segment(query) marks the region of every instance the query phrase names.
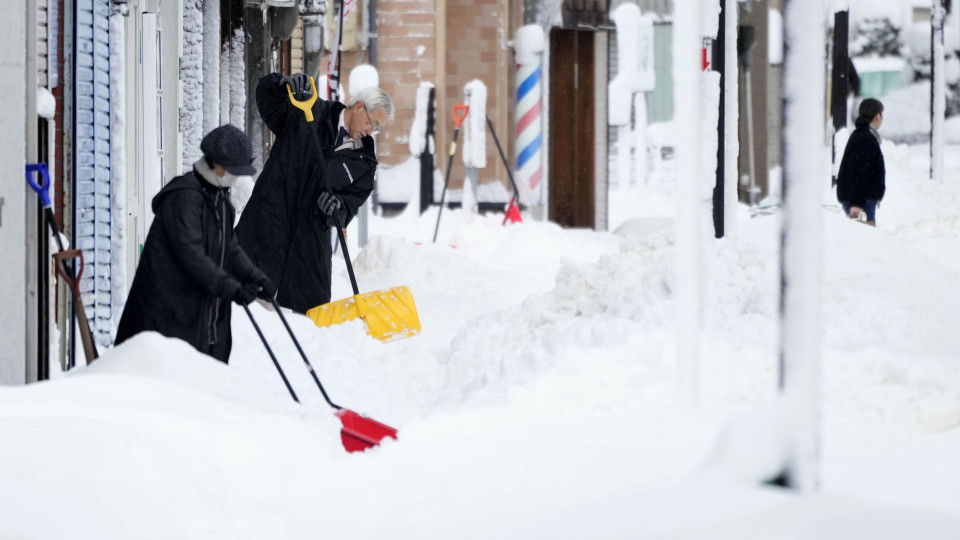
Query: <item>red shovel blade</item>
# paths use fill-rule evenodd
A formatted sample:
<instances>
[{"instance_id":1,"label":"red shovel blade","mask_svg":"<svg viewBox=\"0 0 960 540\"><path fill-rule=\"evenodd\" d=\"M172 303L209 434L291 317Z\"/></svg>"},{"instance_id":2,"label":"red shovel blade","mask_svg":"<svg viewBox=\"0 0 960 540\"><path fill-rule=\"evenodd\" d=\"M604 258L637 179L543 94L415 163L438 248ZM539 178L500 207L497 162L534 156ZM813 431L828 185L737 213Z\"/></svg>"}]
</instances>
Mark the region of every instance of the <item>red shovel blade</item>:
<instances>
[{"instance_id":1,"label":"red shovel blade","mask_svg":"<svg viewBox=\"0 0 960 540\"><path fill-rule=\"evenodd\" d=\"M520 210L516 203L514 199L511 199L506 211L502 225L505 225L508 221L511 223L522 223L523 221L521 215Z\"/></svg>"},{"instance_id":2,"label":"red shovel blade","mask_svg":"<svg viewBox=\"0 0 960 540\"><path fill-rule=\"evenodd\" d=\"M344 448L349 452L363 451L377 445L383 438L388 436L397 439L397 430L391 427L361 415L349 409L341 409L334 414L340 418L343 425L341 436Z\"/></svg>"}]
</instances>

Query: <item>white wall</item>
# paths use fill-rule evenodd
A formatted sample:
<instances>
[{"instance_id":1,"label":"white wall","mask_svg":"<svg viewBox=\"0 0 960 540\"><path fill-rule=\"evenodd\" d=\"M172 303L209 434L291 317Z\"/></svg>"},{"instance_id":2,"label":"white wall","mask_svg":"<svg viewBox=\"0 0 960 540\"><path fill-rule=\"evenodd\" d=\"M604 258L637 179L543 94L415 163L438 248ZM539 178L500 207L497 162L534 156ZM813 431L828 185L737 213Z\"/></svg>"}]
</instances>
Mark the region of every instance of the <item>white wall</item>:
<instances>
[{"instance_id":1,"label":"white wall","mask_svg":"<svg viewBox=\"0 0 960 540\"><path fill-rule=\"evenodd\" d=\"M182 87L180 80L180 58L183 53L183 0L163 0L159 5L158 11L159 21L158 25L162 33L162 58L161 79L163 106L164 161L163 166L165 181L169 181L182 173L182 138L179 132L180 108L183 102ZM146 4L153 4L157 0L148 0Z\"/></svg>"},{"instance_id":2,"label":"white wall","mask_svg":"<svg viewBox=\"0 0 960 540\"><path fill-rule=\"evenodd\" d=\"M4 0L4 17L0 17L0 96L0 118L4 118L4 128L0 132L0 194L3 200L0 216L0 288L3 300L0 304L0 384L21 384L25 383L26 327L26 214L25 210L27 202L34 203L36 197L26 184L24 169L26 148L25 143L26 118L24 113L26 100L25 88L26 50L25 14L27 4L25 0Z\"/></svg>"}]
</instances>

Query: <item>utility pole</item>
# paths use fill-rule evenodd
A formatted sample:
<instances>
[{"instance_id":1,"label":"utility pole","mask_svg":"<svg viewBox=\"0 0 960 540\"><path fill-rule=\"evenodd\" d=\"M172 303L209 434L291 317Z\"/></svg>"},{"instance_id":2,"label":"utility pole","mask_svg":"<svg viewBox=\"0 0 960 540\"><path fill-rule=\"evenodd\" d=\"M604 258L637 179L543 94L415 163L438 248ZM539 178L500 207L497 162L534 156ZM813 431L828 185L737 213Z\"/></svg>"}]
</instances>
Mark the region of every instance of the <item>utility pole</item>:
<instances>
[{"instance_id":1,"label":"utility pole","mask_svg":"<svg viewBox=\"0 0 960 540\"><path fill-rule=\"evenodd\" d=\"M931 13L931 83L930 87L931 97L930 117L931 121L930 148L930 179L941 183L943 174L943 154L944 144L943 123L945 116L945 95L946 89L944 71L944 20L946 13L946 0L932 0Z\"/></svg>"},{"instance_id":2,"label":"utility pole","mask_svg":"<svg viewBox=\"0 0 960 540\"><path fill-rule=\"evenodd\" d=\"M834 12L834 32L833 37L831 111L832 121L834 132L832 138L832 163L836 162L837 158L836 135L839 130L846 128L848 115L847 108L847 96L849 92L848 86L849 76L848 70L849 62L849 10ZM836 185L836 176L832 176L832 184Z\"/></svg>"},{"instance_id":3,"label":"utility pole","mask_svg":"<svg viewBox=\"0 0 960 540\"><path fill-rule=\"evenodd\" d=\"M819 183L811 179L810 170L818 170L825 158L822 146L825 125L821 122L824 106L825 18L822 3L805 0L784 0L784 45L782 157L784 206L781 235L780 263L781 277L780 313L781 317L780 362L780 387L785 421L789 426L789 450L783 470L773 482L806 494L818 492L820 481L820 366L822 325L820 316L823 266L823 241Z\"/></svg>"},{"instance_id":4,"label":"utility pole","mask_svg":"<svg viewBox=\"0 0 960 540\"><path fill-rule=\"evenodd\" d=\"M725 180L726 105L726 70L725 66L726 54L725 50L726 40L726 17L729 5L724 4L720 11L717 37L712 48L713 55L711 64L714 70L720 73L720 86L719 109L717 132L718 141L717 154L717 163L714 189L713 194L713 219L715 238L722 238L724 234L724 213L725 207L724 202Z\"/></svg>"}]
</instances>

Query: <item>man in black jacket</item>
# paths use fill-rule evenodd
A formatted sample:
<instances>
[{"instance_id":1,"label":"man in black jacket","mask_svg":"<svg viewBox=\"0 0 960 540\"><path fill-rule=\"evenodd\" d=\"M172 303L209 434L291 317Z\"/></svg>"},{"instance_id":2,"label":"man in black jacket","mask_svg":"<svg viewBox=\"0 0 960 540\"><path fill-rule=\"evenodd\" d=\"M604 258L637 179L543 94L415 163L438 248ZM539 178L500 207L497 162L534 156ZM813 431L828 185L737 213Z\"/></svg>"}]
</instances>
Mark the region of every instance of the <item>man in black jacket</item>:
<instances>
[{"instance_id":1,"label":"man in black jacket","mask_svg":"<svg viewBox=\"0 0 960 540\"><path fill-rule=\"evenodd\" d=\"M372 86L357 93L346 107L338 102L317 99L312 108L315 121L307 123L304 112L293 105L287 87L300 102L312 95L308 76L301 73L286 77L275 72L262 78L257 87L257 105L262 119L277 138L236 228L238 240L251 259L278 286L277 303L301 313L331 300L331 228L338 222L346 226L373 190L377 161L372 135L393 121L394 108L388 94ZM326 168L322 171L311 129L319 136ZM332 188L327 189L323 173Z\"/></svg>"},{"instance_id":2,"label":"man in black jacket","mask_svg":"<svg viewBox=\"0 0 960 540\"><path fill-rule=\"evenodd\" d=\"M227 364L232 344L230 325L231 314L230 301L246 306L258 296L269 298L275 294L275 288L269 279L252 264L233 237L234 209L229 201L229 188L235 183L237 176L254 174L251 143L242 131L230 124L213 129L202 141L200 148L204 155L194 166L193 170L168 182L152 201L154 216L130 292L120 321L115 344L119 344L141 331L153 331L188 342L201 352Z\"/></svg>"}]
</instances>

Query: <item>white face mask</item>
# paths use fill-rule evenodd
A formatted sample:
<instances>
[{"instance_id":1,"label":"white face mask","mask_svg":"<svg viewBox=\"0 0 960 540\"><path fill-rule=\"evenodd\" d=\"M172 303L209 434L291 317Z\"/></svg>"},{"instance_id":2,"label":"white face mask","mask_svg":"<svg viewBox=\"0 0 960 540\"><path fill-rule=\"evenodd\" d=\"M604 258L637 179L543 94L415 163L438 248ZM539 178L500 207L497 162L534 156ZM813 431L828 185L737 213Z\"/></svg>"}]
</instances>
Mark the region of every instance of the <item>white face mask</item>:
<instances>
[{"instance_id":1,"label":"white face mask","mask_svg":"<svg viewBox=\"0 0 960 540\"><path fill-rule=\"evenodd\" d=\"M196 162L194 166L207 182L219 188L229 188L236 184L238 177L224 170L224 176L217 176L213 169L209 166L203 157Z\"/></svg>"},{"instance_id":2,"label":"white face mask","mask_svg":"<svg viewBox=\"0 0 960 540\"><path fill-rule=\"evenodd\" d=\"M225 171L224 175L218 179L222 182L221 187L231 187L235 185L238 179L238 177L226 171Z\"/></svg>"}]
</instances>

